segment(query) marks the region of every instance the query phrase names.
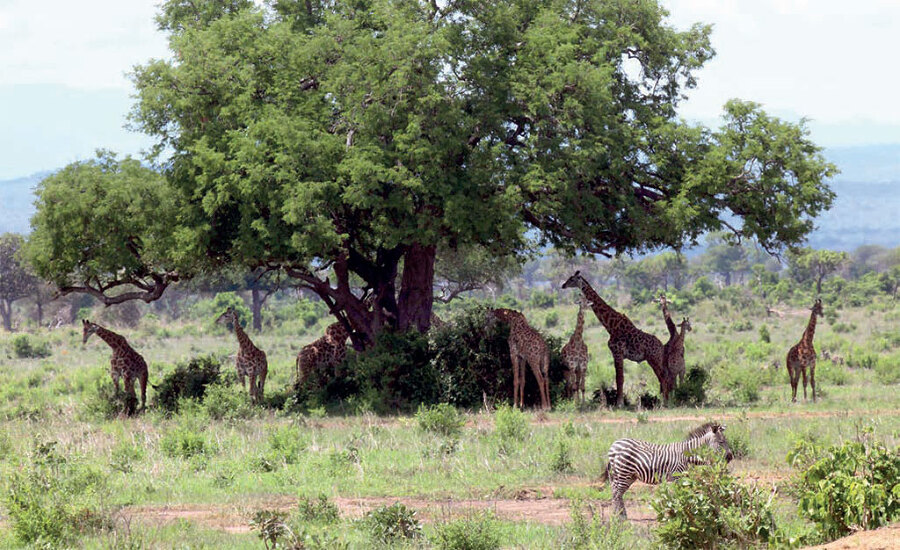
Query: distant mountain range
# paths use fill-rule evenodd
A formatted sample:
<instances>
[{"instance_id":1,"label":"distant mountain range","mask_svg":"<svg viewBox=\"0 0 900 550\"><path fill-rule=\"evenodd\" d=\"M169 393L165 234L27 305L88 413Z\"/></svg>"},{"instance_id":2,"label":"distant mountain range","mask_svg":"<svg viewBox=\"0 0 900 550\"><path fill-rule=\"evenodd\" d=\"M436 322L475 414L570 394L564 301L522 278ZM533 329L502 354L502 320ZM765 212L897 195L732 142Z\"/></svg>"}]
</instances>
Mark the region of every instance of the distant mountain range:
<instances>
[{"instance_id":1,"label":"distant mountain range","mask_svg":"<svg viewBox=\"0 0 900 550\"><path fill-rule=\"evenodd\" d=\"M825 151L825 156L840 168L841 172L830 185L838 195L833 208L816 219L817 230L809 237L810 245L816 248L851 250L863 244L876 244L891 247L900 246L900 144L888 145L830 148ZM40 181L52 173L48 171L12 180L0 181L0 233L7 232L27 233L30 229L29 220L34 211L32 191Z\"/></svg>"}]
</instances>

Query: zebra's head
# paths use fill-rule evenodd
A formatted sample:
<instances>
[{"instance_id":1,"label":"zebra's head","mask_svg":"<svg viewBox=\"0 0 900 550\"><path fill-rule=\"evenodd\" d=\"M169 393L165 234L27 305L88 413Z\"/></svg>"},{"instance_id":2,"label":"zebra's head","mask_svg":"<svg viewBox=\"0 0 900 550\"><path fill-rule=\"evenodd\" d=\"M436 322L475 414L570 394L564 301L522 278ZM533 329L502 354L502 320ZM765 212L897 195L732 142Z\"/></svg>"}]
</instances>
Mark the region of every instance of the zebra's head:
<instances>
[{"instance_id":1,"label":"zebra's head","mask_svg":"<svg viewBox=\"0 0 900 550\"><path fill-rule=\"evenodd\" d=\"M688 436L688 439L702 439L706 445L719 452L723 453L727 462L730 462L734 457L733 453L727 440L724 433L725 426L712 422L708 422L691 431Z\"/></svg>"}]
</instances>

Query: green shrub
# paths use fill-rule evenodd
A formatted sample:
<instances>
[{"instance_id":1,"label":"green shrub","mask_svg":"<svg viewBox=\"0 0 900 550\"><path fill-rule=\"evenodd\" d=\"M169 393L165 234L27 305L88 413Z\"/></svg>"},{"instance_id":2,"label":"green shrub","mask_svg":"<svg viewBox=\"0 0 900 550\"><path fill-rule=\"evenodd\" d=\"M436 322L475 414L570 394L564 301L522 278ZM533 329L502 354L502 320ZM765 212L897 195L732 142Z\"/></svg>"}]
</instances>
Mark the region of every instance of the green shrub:
<instances>
[{"instance_id":1,"label":"green shrub","mask_svg":"<svg viewBox=\"0 0 900 550\"><path fill-rule=\"evenodd\" d=\"M725 460L713 460L711 464L694 466L676 478L674 482L662 484L651 504L656 512L659 525L654 532L664 547L678 549L715 548L735 546L748 547L773 540L776 534L773 515L766 495L758 488L741 485L729 472Z\"/></svg>"},{"instance_id":2,"label":"green shrub","mask_svg":"<svg viewBox=\"0 0 900 550\"><path fill-rule=\"evenodd\" d=\"M671 395L674 406L693 406L698 407L706 404L706 392L709 382L709 375L706 370L699 367L692 367L687 371L683 383L679 384L674 390Z\"/></svg>"},{"instance_id":3,"label":"green shrub","mask_svg":"<svg viewBox=\"0 0 900 550\"><path fill-rule=\"evenodd\" d=\"M517 408L505 403L498 406L494 414L495 433L500 441L501 449L507 452L519 445L529 435L528 416Z\"/></svg>"},{"instance_id":4,"label":"green shrub","mask_svg":"<svg viewBox=\"0 0 900 550\"><path fill-rule=\"evenodd\" d=\"M338 507L324 494L321 494L315 499L309 497L301 496L298 505L297 515L301 521L312 522L325 523L329 524L336 523L340 520L340 515Z\"/></svg>"},{"instance_id":5,"label":"green shrub","mask_svg":"<svg viewBox=\"0 0 900 550\"><path fill-rule=\"evenodd\" d=\"M204 320L211 324L229 307L233 308L237 314L238 320L242 327L246 327L252 316L250 309L246 306L242 298L234 292L220 292L213 299L201 300L195 303L190 309L188 317L192 319Z\"/></svg>"},{"instance_id":6,"label":"green shrub","mask_svg":"<svg viewBox=\"0 0 900 550\"><path fill-rule=\"evenodd\" d=\"M900 357L895 356L884 356L879 358L876 364L875 369L876 377L881 384L896 384L900 383Z\"/></svg>"},{"instance_id":7,"label":"green shrub","mask_svg":"<svg viewBox=\"0 0 900 550\"><path fill-rule=\"evenodd\" d=\"M550 470L556 473L570 473L573 469L573 465L569 443L565 439L561 438L557 440L557 441L551 455L550 466Z\"/></svg>"},{"instance_id":8,"label":"green shrub","mask_svg":"<svg viewBox=\"0 0 900 550\"><path fill-rule=\"evenodd\" d=\"M187 459L192 457L211 453L212 449L207 443L205 437L200 433L187 426L178 426L165 434L160 441L160 447L166 455L172 458L182 458Z\"/></svg>"},{"instance_id":9,"label":"green shrub","mask_svg":"<svg viewBox=\"0 0 900 550\"><path fill-rule=\"evenodd\" d=\"M179 363L173 371L165 376L158 386L155 386L156 392L155 399L157 406L170 413L178 412L179 401L183 398L190 398L202 402L208 386L219 380L221 362L215 355L208 355L193 358L186 363Z\"/></svg>"},{"instance_id":10,"label":"green shrub","mask_svg":"<svg viewBox=\"0 0 900 550\"><path fill-rule=\"evenodd\" d=\"M808 441L798 442L787 461L802 466L808 464L802 472L798 484L800 513L814 522L821 533L828 540L832 540L858 529L874 529L900 518L900 452L889 449L878 443L869 442L867 438L862 442L851 441L825 450Z\"/></svg>"},{"instance_id":11,"label":"green shrub","mask_svg":"<svg viewBox=\"0 0 900 550\"><path fill-rule=\"evenodd\" d=\"M765 325L761 325L759 329L759 333L760 341L764 343L770 343L771 339L768 327Z\"/></svg>"},{"instance_id":12,"label":"green shrub","mask_svg":"<svg viewBox=\"0 0 900 550\"><path fill-rule=\"evenodd\" d=\"M301 525L289 525L286 512L271 510L259 510L254 515L250 522L251 529L256 530L266 549L307 550L340 550L348 548L348 544L340 540L338 536L327 532L313 533L308 531Z\"/></svg>"},{"instance_id":13,"label":"green shrub","mask_svg":"<svg viewBox=\"0 0 900 550\"><path fill-rule=\"evenodd\" d=\"M123 473L130 473L132 470L132 463L141 460L145 454L142 449L133 445L121 442L111 451L109 463L111 469Z\"/></svg>"},{"instance_id":14,"label":"green shrub","mask_svg":"<svg viewBox=\"0 0 900 550\"><path fill-rule=\"evenodd\" d=\"M559 323L559 316L556 311L552 311L546 315L545 319L544 324L546 328L551 328L556 327Z\"/></svg>"},{"instance_id":15,"label":"green shrub","mask_svg":"<svg viewBox=\"0 0 900 550\"><path fill-rule=\"evenodd\" d=\"M461 434L465 422L456 408L450 404L444 403L429 406L420 404L415 416L417 422L420 429L427 432L434 433L438 435L453 439L458 439Z\"/></svg>"},{"instance_id":16,"label":"green shrub","mask_svg":"<svg viewBox=\"0 0 900 550\"><path fill-rule=\"evenodd\" d=\"M362 520L362 524L373 539L381 543L390 544L398 541L412 539L420 537L422 532L422 527L417 517L417 513L400 502L389 505L384 505L368 512Z\"/></svg>"},{"instance_id":17,"label":"green shrub","mask_svg":"<svg viewBox=\"0 0 900 550\"><path fill-rule=\"evenodd\" d=\"M36 338L26 334L21 334L14 337L11 341L11 346L15 355L20 358L42 358L49 357L52 353L50 345L46 340Z\"/></svg>"},{"instance_id":18,"label":"green shrub","mask_svg":"<svg viewBox=\"0 0 900 550\"><path fill-rule=\"evenodd\" d=\"M109 491L104 478L100 473L78 460L58 454L55 442L39 443L35 446L23 467L12 470L5 484L3 503L9 518L13 535L21 544L33 544L37 547L72 547L79 535L111 527L111 511L102 504L108 497Z\"/></svg>"},{"instance_id":19,"label":"green shrub","mask_svg":"<svg viewBox=\"0 0 900 550\"><path fill-rule=\"evenodd\" d=\"M200 398L202 402L202 408L211 419L218 420L229 420L250 418L257 414L257 410L250 401L248 393L240 385L232 383L225 383L221 378L217 378L215 382L206 385L205 390Z\"/></svg>"},{"instance_id":20,"label":"green shrub","mask_svg":"<svg viewBox=\"0 0 900 550\"><path fill-rule=\"evenodd\" d=\"M96 392L89 395L84 404L86 412L91 416L98 418L109 420L124 416L129 416L135 414L138 408L138 400L136 396L132 396L121 390L117 392L113 383L110 378L104 377L96 380Z\"/></svg>"},{"instance_id":21,"label":"green shrub","mask_svg":"<svg viewBox=\"0 0 900 550\"><path fill-rule=\"evenodd\" d=\"M482 512L474 517L458 520L436 525L434 534L430 540L438 550L492 550L501 548L503 541L497 522L491 514Z\"/></svg>"},{"instance_id":22,"label":"green shrub","mask_svg":"<svg viewBox=\"0 0 900 550\"><path fill-rule=\"evenodd\" d=\"M571 505L571 514L572 520L568 525L563 535L563 540L559 546L567 550L630 550L634 548L634 541L629 522L615 517L604 519L603 514L594 510L592 505L586 505L579 500L572 500ZM591 519L586 518L585 508L589 509Z\"/></svg>"},{"instance_id":23,"label":"green shrub","mask_svg":"<svg viewBox=\"0 0 900 550\"><path fill-rule=\"evenodd\" d=\"M543 309L547 309L553 307L556 302L555 294L538 289L532 291L529 300L529 305L534 308Z\"/></svg>"},{"instance_id":24,"label":"green shrub","mask_svg":"<svg viewBox=\"0 0 900 550\"><path fill-rule=\"evenodd\" d=\"M270 454L276 459L286 464L294 464L298 463L308 448L308 439L296 427L290 426L282 426L269 434L269 444Z\"/></svg>"}]
</instances>

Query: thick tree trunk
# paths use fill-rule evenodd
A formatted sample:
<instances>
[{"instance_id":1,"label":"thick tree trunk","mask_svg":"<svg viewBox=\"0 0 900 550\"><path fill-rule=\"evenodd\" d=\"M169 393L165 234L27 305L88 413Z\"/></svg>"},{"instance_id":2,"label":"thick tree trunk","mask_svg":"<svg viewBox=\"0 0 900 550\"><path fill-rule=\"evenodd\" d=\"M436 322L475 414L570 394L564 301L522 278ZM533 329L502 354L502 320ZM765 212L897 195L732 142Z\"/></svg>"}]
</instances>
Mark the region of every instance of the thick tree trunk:
<instances>
[{"instance_id":1,"label":"thick tree trunk","mask_svg":"<svg viewBox=\"0 0 900 550\"><path fill-rule=\"evenodd\" d=\"M433 301L434 270L436 254L436 247L414 244L407 251L404 257L404 264L400 292L398 302L398 329L404 331L414 329L424 333L430 326Z\"/></svg>"},{"instance_id":2,"label":"thick tree trunk","mask_svg":"<svg viewBox=\"0 0 900 550\"><path fill-rule=\"evenodd\" d=\"M257 332L261 332L262 327L261 314L261 310L265 299L262 297L259 289L253 288L251 292L252 328Z\"/></svg>"},{"instance_id":3,"label":"thick tree trunk","mask_svg":"<svg viewBox=\"0 0 900 550\"><path fill-rule=\"evenodd\" d=\"M0 300L0 316L2 319L4 327L7 332L12 332L11 316L12 306L12 302L4 299L5 300Z\"/></svg>"}]
</instances>

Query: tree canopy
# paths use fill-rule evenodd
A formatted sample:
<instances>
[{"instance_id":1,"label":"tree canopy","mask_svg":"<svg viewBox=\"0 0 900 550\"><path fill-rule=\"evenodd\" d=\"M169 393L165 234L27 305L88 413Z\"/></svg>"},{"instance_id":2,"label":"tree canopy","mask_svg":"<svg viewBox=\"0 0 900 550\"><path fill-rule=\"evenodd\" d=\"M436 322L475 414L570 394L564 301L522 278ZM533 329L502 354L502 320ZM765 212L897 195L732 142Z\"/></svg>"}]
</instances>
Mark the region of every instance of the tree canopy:
<instances>
[{"instance_id":1,"label":"tree canopy","mask_svg":"<svg viewBox=\"0 0 900 550\"><path fill-rule=\"evenodd\" d=\"M25 241L21 235L13 233L0 234L0 314L4 327L8 331L12 331L12 307L14 302L26 297L34 290L37 282L35 278L26 268L18 255Z\"/></svg>"},{"instance_id":2,"label":"tree canopy","mask_svg":"<svg viewBox=\"0 0 900 550\"><path fill-rule=\"evenodd\" d=\"M134 238L114 244L105 234L72 235L43 221L60 216L68 208L41 194L34 236L44 254L42 273L64 286L117 297L119 283L140 281L138 298L154 298L173 280L222 265L284 271L320 296L351 329L355 346L368 346L382 327L427 329L432 304L436 256L443 250L473 247L496 257L517 257L550 244L565 251L614 255L692 244L707 231L727 230L732 240L755 239L769 251L800 243L834 196L823 181L835 171L808 137L804 121L794 124L769 116L755 103L733 100L725 106L724 125L715 131L677 119L677 105L696 83L694 74L713 54L707 24L675 30L657 0L502 0L497 2L392 0L315 1L273 0L261 6L246 0L171 0L162 4L158 24L169 36L171 59L152 60L134 70L138 98L132 116L134 126L155 138L165 181L153 184L173 211L160 218L124 205L109 222ZM88 168L80 164L55 176L55 182Z\"/></svg>"}]
</instances>

